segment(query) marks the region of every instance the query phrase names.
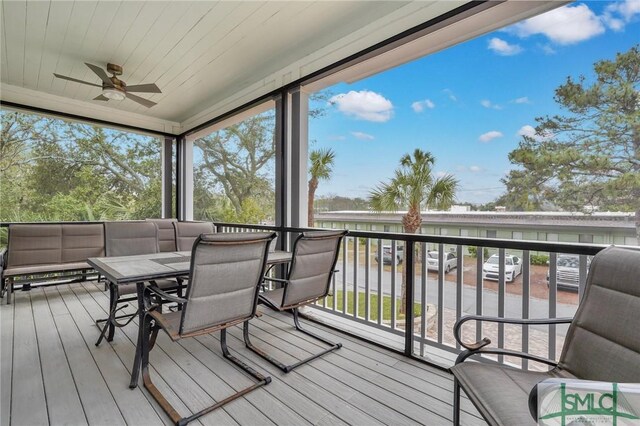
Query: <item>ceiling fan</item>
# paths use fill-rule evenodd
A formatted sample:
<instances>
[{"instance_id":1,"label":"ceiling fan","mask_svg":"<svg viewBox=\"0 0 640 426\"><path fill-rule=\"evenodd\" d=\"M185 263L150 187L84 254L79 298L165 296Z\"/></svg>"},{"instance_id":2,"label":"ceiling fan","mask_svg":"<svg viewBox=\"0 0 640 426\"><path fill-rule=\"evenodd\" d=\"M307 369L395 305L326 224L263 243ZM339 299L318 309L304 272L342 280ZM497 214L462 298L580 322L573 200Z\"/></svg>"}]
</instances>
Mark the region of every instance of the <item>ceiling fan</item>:
<instances>
[{"instance_id":1,"label":"ceiling fan","mask_svg":"<svg viewBox=\"0 0 640 426\"><path fill-rule=\"evenodd\" d=\"M66 80L88 85L102 88L102 94L92 99L95 100L103 101L114 100L121 100L128 98L148 108L157 104L129 92L162 93L160 89L154 84L143 84L127 86L125 82L116 77L122 74L123 70L121 66L109 63L107 65L107 71L96 65L85 63L102 81L102 85L97 84L53 73L55 77ZM113 76L108 77L107 72Z\"/></svg>"}]
</instances>

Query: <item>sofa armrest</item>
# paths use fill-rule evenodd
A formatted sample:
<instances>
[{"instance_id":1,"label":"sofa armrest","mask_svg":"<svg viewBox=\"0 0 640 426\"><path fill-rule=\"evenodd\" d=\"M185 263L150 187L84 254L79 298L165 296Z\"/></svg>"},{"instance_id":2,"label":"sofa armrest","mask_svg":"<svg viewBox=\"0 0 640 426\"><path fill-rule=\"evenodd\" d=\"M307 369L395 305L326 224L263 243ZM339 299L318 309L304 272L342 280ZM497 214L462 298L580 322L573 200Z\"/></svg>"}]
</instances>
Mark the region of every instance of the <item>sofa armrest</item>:
<instances>
[{"instance_id":1,"label":"sofa armrest","mask_svg":"<svg viewBox=\"0 0 640 426\"><path fill-rule=\"evenodd\" d=\"M0 249L0 278L2 275L2 273L5 268L5 267L7 260L7 256L8 252L6 247L4 247Z\"/></svg>"}]
</instances>

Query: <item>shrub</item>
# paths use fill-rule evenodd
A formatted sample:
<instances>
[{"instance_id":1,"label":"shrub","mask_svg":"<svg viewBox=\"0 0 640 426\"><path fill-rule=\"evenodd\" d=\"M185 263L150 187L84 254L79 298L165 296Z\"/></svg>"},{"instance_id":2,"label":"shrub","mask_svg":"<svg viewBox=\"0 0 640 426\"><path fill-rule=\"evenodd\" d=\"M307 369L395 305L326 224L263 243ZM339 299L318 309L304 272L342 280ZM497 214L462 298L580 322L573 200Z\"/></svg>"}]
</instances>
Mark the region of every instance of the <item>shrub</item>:
<instances>
[{"instance_id":1,"label":"shrub","mask_svg":"<svg viewBox=\"0 0 640 426\"><path fill-rule=\"evenodd\" d=\"M547 265L549 260L549 256L541 254L534 254L530 256L530 263L533 265Z\"/></svg>"},{"instance_id":2,"label":"shrub","mask_svg":"<svg viewBox=\"0 0 640 426\"><path fill-rule=\"evenodd\" d=\"M469 255L474 258L478 257L477 256L477 247L473 246L469 246L468 249ZM489 257L489 249L485 247L483 251L483 258L486 259Z\"/></svg>"}]
</instances>

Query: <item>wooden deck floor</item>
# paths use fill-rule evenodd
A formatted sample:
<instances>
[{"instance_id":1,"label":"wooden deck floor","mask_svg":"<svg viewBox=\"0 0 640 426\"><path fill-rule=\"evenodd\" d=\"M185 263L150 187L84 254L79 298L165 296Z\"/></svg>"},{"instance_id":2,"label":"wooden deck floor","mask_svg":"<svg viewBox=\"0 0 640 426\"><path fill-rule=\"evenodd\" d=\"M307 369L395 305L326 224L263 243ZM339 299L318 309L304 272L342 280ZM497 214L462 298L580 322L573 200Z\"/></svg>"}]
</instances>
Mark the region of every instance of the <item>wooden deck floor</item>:
<instances>
[{"instance_id":1,"label":"wooden deck floor","mask_svg":"<svg viewBox=\"0 0 640 426\"><path fill-rule=\"evenodd\" d=\"M1 392L0 425L27 425L52 424L138 425L169 424L169 419L141 385L132 391L128 387L137 330L135 323L117 331L113 342L94 347L98 332L93 320L106 316L107 294L94 282L16 291L14 305L1 305L0 388ZM240 328L230 328L229 346L238 357L253 367L271 375L273 382L203 417L193 424L222 425L303 425L307 424L402 425L422 424L446 425L451 423L452 380L449 374L402 356L317 325L308 324L308 328L345 344L342 349L286 374L282 373L244 347ZM161 332L156 348L151 353L152 375L158 387L183 416L193 413L251 383L247 377L222 358L217 334L171 343ZM262 309L265 315L252 321L252 342L286 361L302 357L319 349L315 342L293 331L291 317ZM463 397L463 424L484 424L470 402Z\"/></svg>"}]
</instances>

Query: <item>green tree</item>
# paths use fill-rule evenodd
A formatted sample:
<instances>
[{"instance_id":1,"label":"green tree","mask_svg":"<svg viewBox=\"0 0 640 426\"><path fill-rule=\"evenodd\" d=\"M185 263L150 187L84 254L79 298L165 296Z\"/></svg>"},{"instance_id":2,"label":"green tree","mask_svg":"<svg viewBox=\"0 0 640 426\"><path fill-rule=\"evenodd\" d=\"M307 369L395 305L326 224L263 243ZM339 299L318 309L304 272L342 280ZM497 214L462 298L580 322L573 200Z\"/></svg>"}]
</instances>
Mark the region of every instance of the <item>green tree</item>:
<instances>
[{"instance_id":1,"label":"green tree","mask_svg":"<svg viewBox=\"0 0 640 426\"><path fill-rule=\"evenodd\" d=\"M315 194L320 181L325 181L330 179L335 158L335 152L330 149L312 150L309 156L310 162L309 172L310 178L308 185L308 227L314 227L314 208Z\"/></svg>"},{"instance_id":2,"label":"green tree","mask_svg":"<svg viewBox=\"0 0 640 426\"><path fill-rule=\"evenodd\" d=\"M388 211L397 211L403 208L407 208L407 213L403 215L402 220L404 232L409 233L415 233L420 227L422 222L421 211L422 207L441 209L448 209L455 199L455 193L459 183L452 175L446 175L436 179L433 175L433 167L436 158L430 153L416 148L413 155L406 154L400 158L400 166L395 172L395 176L388 182L379 184L370 194L370 204L372 209L377 212ZM404 313L406 302L406 285L403 279L401 312Z\"/></svg>"},{"instance_id":3,"label":"green tree","mask_svg":"<svg viewBox=\"0 0 640 426\"><path fill-rule=\"evenodd\" d=\"M590 82L583 75L576 79L568 77L565 83L556 89L554 99L566 113L561 115L538 117L535 136L524 136L518 147L509 154L509 160L520 168L512 171L503 181L506 185L505 204L527 210L540 209L545 201L565 210L618 210L635 212L636 231L640 239L640 51L638 44L626 52L617 54L614 60L601 60L594 64L595 78Z\"/></svg>"},{"instance_id":4,"label":"green tree","mask_svg":"<svg viewBox=\"0 0 640 426\"><path fill-rule=\"evenodd\" d=\"M274 195L272 178L269 177L269 171L275 157L275 147L274 140L275 120L272 111L251 117L241 122L196 140L195 144L202 152L199 174L199 178L209 194L200 199L210 198L213 194L221 192L228 198L238 217L242 216L243 205L248 205L247 200L254 199L254 203L262 204L263 209L252 209L259 214L250 218L253 222L262 221L274 208ZM200 209L207 210L208 206L201 206Z\"/></svg>"},{"instance_id":5,"label":"green tree","mask_svg":"<svg viewBox=\"0 0 640 426\"><path fill-rule=\"evenodd\" d=\"M422 208L448 209L454 201L458 182L453 176L448 175L438 178L433 177L433 167L435 160L431 153L416 148L413 155L405 154L400 160L400 166L395 172L395 176L388 182L379 184L370 194L369 202L372 209L377 212L388 211L397 211L403 208L407 208L407 213L403 215L402 221L404 232L409 233L414 233L421 227L422 219L420 212Z\"/></svg>"}]
</instances>

